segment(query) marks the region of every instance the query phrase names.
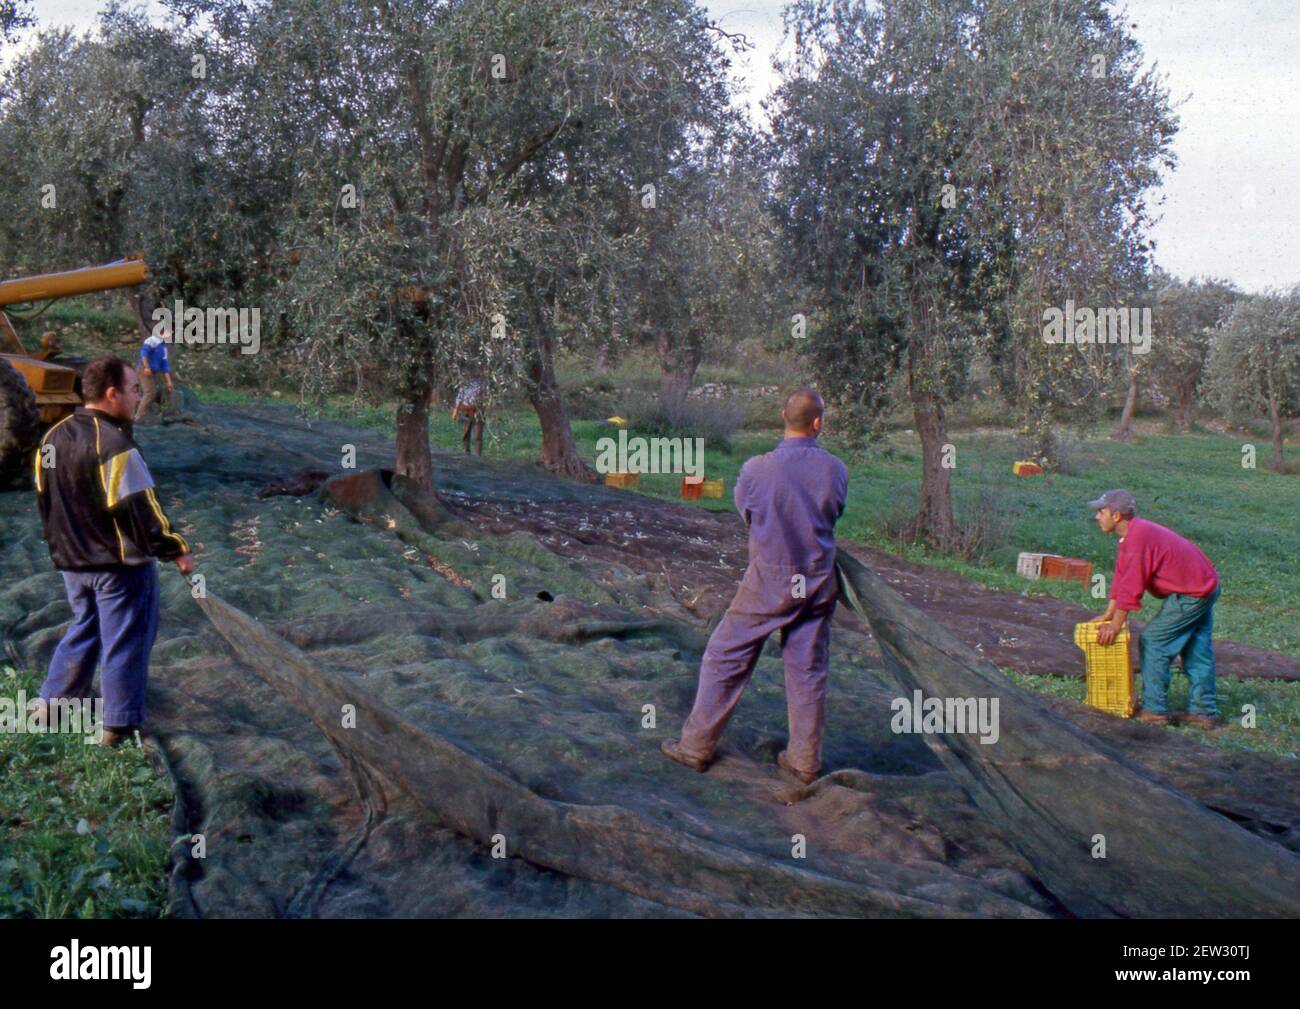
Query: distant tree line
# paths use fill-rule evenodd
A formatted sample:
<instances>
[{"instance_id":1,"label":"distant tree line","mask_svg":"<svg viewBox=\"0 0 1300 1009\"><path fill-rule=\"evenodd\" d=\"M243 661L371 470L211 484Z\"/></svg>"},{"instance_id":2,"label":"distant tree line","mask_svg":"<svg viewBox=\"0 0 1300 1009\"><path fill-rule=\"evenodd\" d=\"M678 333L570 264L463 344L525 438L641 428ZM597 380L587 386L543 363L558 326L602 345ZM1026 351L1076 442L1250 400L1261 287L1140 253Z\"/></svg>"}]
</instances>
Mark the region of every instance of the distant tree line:
<instances>
[{"instance_id":1,"label":"distant tree line","mask_svg":"<svg viewBox=\"0 0 1300 1009\"><path fill-rule=\"evenodd\" d=\"M1117 384L1128 391L1119 436L1127 436L1142 391L1166 400L1186 431L1202 398L1233 416L1269 415L1278 468L1286 425L1300 413L1295 293L1246 297L1225 280L1177 281L1154 268L1148 197L1169 167L1176 124L1167 93L1109 0L799 0L785 8L786 43L764 133L740 111L732 60L747 42L721 30L694 0L172 0L166 26L111 0L92 35L46 29L0 79L0 199L16 211L0 217L0 266L6 275L48 271L145 251L154 279L138 306L143 327L155 303L259 305L264 322L260 359L229 364L297 381L308 399L344 389L397 400L397 470L432 488L427 418L434 391L477 376L491 394L522 391L540 417L544 466L582 480L593 476L577 452L554 366L561 349L607 361L636 346L654 353L664 409L679 412L702 361L727 357L748 336L785 333L835 410L834 428L868 442L893 404L907 403L922 443L923 481L912 533L946 549L955 542L946 410L969 391L972 361L983 358L1032 452L1052 465L1062 416L1104 410ZM1044 312L1070 303L1095 309L1150 307L1156 324L1148 355L1132 344L1058 344L1044 339ZM13 38L27 17L23 5L0 0L0 35Z\"/></svg>"}]
</instances>

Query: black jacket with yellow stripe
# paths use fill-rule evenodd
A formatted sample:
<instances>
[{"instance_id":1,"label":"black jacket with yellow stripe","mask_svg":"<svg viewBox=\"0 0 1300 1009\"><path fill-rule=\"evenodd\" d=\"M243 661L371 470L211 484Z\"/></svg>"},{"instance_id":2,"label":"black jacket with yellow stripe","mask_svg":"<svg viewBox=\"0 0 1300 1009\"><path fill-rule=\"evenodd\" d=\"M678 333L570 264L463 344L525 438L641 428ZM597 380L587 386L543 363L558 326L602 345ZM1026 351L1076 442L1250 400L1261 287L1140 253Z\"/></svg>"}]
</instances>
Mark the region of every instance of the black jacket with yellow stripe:
<instances>
[{"instance_id":1,"label":"black jacket with yellow stripe","mask_svg":"<svg viewBox=\"0 0 1300 1009\"><path fill-rule=\"evenodd\" d=\"M132 427L104 413L83 407L51 428L44 437L35 458L35 481L44 531L55 566L62 570L90 570L145 563L151 557L169 561L191 551L185 539L174 531L156 496L154 481L131 435Z\"/></svg>"}]
</instances>

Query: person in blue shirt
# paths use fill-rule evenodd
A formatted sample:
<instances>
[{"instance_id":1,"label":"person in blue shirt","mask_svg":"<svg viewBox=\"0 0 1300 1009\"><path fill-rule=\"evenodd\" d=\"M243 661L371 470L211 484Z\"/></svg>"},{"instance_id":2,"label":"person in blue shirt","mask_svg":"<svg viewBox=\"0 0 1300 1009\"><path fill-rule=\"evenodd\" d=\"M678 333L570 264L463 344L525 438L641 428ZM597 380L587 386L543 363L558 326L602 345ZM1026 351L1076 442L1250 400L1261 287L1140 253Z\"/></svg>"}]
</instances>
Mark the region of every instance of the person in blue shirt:
<instances>
[{"instance_id":1,"label":"person in blue shirt","mask_svg":"<svg viewBox=\"0 0 1300 1009\"><path fill-rule=\"evenodd\" d=\"M160 373L165 377L168 393L174 392L174 385L169 363L167 346L170 340L170 332L166 329L162 329L160 334L152 334L143 341L138 359L138 374L143 394L133 420L137 422L145 417L157 397L157 377Z\"/></svg>"}]
</instances>

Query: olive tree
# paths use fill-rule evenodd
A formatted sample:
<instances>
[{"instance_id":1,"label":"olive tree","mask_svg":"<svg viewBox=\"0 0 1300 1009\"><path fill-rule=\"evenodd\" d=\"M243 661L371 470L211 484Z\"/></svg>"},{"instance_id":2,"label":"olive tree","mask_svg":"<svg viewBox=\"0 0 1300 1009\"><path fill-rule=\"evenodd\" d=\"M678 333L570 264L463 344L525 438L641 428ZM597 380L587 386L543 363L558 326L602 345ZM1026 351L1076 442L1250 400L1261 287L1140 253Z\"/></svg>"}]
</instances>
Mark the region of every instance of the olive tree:
<instances>
[{"instance_id":1,"label":"olive tree","mask_svg":"<svg viewBox=\"0 0 1300 1009\"><path fill-rule=\"evenodd\" d=\"M1044 310L1073 296L1099 309L1144 286L1149 218L1142 196L1166 163L1173 124L1160 83L1140 70L1140 51L1104 0L897 0L877 5L860 0L798 0L787 11L787 32L794 44L772 106L780 211L815 303L807 311L819 324L808 348L830 399L846 409L840 420L868 432L895 395L906 395L922 445L922 487L913 532L946 549L955 539L945 407L963 390L971 356L982 348L1031 434L1042 443L1050 433L1054 410L1097 399L1115 349L1063 347L1044 341Z\"/></svg>"},{"instance_id":2,"label":"olive tree","mask_svg":"<svg viewBox=\"0 0 1300 1009\"><path fill-rule=\"evenodd\" d=\"M800 0L787 10L787 31L795 44L773 103L773 144L777 159L776 206L807 291L817 303L795 307L796 314L818 321L807 346L827 400L841 408L839 424L869 434L896 392L908 398L922 447L922 487L913 533L945 549L956 540L949 467L944 464L947 435L945 406L960 394L980 325L980 249L965 220L978 167L962 163L974 110L967 102L976 5L966 0L902 0L876 9L865 3Z\"/></svg>"},{"instance_id":3,"label":"olive tree","mask_svg":"<svg viewBox=\"0 0 1300 1009\"><path fill-rule=\"evenodd\" d=\"M1273 454L1273 469L1280 473L1290 472L1284 458L1284 433L1300 416L1300 288L1286 293L1270 291L1258 295L1238 297L1215 339L1207 370L1207 380L1213 399L1235 425L1248 416L1266 415L1269 421Z\"/></svg>"},{"instance_id":4,"label":"olive tree","mask_svg":"<svg viewBox=\"0 0 1300 1009\"><path fill-rule=\"evenodd\" d=\"M653 97L689 87L693 66L709 56L707 47L683 45L709 32L701 11L686 0L663 3L514 0L264 0L172 0L170 6L202 32L222 109L241 122L236 163L247 166L260 156L280 183L279 254L291 267L267 297L298 343L293 366L309 382L380 362L397 399L397 470L427 488L433 484L427 418L435 376L486 368L490 382L523 375L553 453L573 457L567 420L549 362L555 335L557 258L590 249L590 215L577 220L548 202L582 138L636 125L638 115L660 115Z\"/></svg>"},{"instance_id":5,"label":"olive tree","mask_svg":"<svg viewBox=\"0 0 1300 1009\"><path fill-rule=\"evenodd\" d=\"M1231 310L1239 292L1231 282L1215 278L1183 280L1160 273L1155 293L1155 326L1162 338L1154 345L1149 364L1153 386L1170 402L1179 430L1191 432L1210 354L1219 327Z\"/></svg>"},{"instance_id":6,"label":"olive tree","mask_svg":"<svg viewBox=\"0 0 1300 1009\"><path fill-rule=\"evenodd\" d=\"M0 43L8 43L14 41L21 30L33 24L33 19L30 14L30 5L24 0L0 0Z\"/></svg>"},{"instance_id":7,"label":"olive tree","mask_svg":"<svg viewBox=\"0 0 1300 1009\"><path fill-rule=\"evenodd\" d=\"M970 91L972 132L965 148L968 168L977 175L968 227L982 237L998 303L990 308L989 349L1004 394L1016 408L1032 452L1052 466L1056 461L1055 426L1064 408L1097 413L1116 370L1127 378L1127 415L1134 409L1143 354L1164 337L1153 330L1148 344L1088 342L1089 322L1143 306L1152 251L1150 191L1175 161L1170 147L1177 125L1163 81L1143 64L1143 53L1112 0L982 0L977 6ZM1048 328L1056 313L1082 342L1049 340ZM1071 307L1075 318L1062 318Z\"/></svg>"},{"instance_id":8,"label":"olive tree","mask_svg":"<svg viewBox=\"0 0 1300 1009\"><path fill-rule=\"evenodd\" d=\"M643 341L653 349L660 366L660 403L665 415L677 422L699 366L709 357L724 354L746 336L767 329L775 311L776 241L765 205L762 175L743 152L744 137L738 137L734 149L698 152L693 162L664 177L654 208L645 210L633 237L636 254L624 288L629 319Z\"/></svg>"},{"instance_id":9,"label":"olive tree","mask_svg":"<svg viewBox=\"0 0 1300 1009\"><path fill-rule=\"evenodd\" d=\"M166 169L163 151L170 139L189 152L197 146L190 137L181 137L194 111L194 84L168 30L152 27L142 13L110 4L101 14L94 31L79 35L64 27L39 33L31 47L14 61L0 83L0 147L10 168L0 183L6 204L24 211L7 217L0 230L6 260L15 267L46 270L53 264L76 265L111 259L138 248L157 211L148 197L169 187L152 185L150 180Z\"/></svg>"},{"instance_id":10,"label":"olive tree","mask_svg":"<svg viewBox=\"0 0 1300 1009\"><path fill-rule=\"evenodd\" d=\"M731 102L729 53L734 43L691 4L678 4L657 27L658 43L675 54L618 98L596 103L539 158L519 172L513 197L540 206L548 223L536 254L518 258L511 282L524 292L531 324L525 337L523 384L542 422L542 464L569 476L594 476L577 457L554 373L553 354L561 346L599 362L639 336L654 308L671 300L672 323L689 316L701 331L716 321L692 296L689 281L709 276L724 288L732 274L709 253L710 244L692 244L692 227L704 227L710 213L709 196L723 192L735 161L722 150L739 132ZM661 348L689 342L685 327L662 340ZM726 210L714 208L710 224L728 217ZM665 254L665 236L675 234L675 248ZM678 356L668 352L666 369Z\"/></svg>"}]
</instances>

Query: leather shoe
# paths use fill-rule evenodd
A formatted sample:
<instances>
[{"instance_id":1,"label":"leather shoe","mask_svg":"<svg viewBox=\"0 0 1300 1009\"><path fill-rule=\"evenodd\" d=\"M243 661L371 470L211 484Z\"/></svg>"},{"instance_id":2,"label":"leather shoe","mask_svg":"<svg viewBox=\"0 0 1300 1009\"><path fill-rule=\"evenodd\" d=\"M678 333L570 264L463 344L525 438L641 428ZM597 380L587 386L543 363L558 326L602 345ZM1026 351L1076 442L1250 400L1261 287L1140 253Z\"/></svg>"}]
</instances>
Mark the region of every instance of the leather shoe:
<instances>
[{"instance_id":1,"label":"leather shoe","mask_svg":"<svg viewBox=\"0 0 1300 1009\"><path fill-rule=\"evenodd\" d=\"M1217 724L1216 717L1198 713L1188 713L1180 718L1180 722L1184 724L1189 724L1207 730L1214 729Z\"/></svg>"},{"instance_id":2,"label":"leather shoe","mask_svg":"<svg viewBox=\"0 0 1300 1009\"><path fill-rule=\"evenodd\" d=\"M1136 720L1149 724L1158 725L1167 725L1171 724L1170 717L1167 715L1150 712L1145 709L1140 709L1134 716Z\"/></svg>"},{"instance_id":3,"label":"leather shoe","mask_svg":"<svg viewBox=\"0 0 1300 1009\"><path fill-rule=\"evenodd\" d=\"M133 740L136 730L135 726L116 727L102 726L102 733L97 745L113 748L129 742Z\"/></svg>"},{"instance_id":4,"label":"leather shoe","mask_svg":"<svg viewBox=\"0 0 1300 1009\"><path fill-rule=\"evenodd\" d=\"M706 771L711 761L692 756L681 750L677 739L665 739L661 745L661 751L671 759L698 772Z\"/></svg>"},{"instance_id":5,"label":"leather shoe","mask_svg":"<svg viewBox=\"0 0 1300 1009\"><path fill-rule=\"evenodd\" d=\"M787 755L787 751L781 750L777 757L777 762L778 766L798 779L805 784L810 784L818 777L817 772L810 772L801 770L796 768L790 763Z\"/></svg>"}]
</instances>

